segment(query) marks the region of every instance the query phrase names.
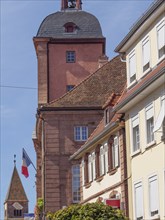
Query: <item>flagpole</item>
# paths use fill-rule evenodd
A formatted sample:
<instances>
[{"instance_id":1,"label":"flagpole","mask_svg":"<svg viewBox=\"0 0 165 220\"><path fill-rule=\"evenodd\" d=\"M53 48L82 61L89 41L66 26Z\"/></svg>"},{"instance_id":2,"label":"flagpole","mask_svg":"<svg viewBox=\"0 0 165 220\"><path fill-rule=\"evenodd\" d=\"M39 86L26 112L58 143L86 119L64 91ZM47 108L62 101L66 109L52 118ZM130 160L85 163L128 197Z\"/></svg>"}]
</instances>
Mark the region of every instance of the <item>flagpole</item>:
<instances>
[{"instance_id":1,"label":"flagpole","mask_svg":"<svg viewBox=\"0 0 165 220\"><path fill-rule=\"evenodd\" d=\"M23 147L24 152L25 152L27 157L28 157L31 162L32 165L36 172L37 172L37 170L33 163L29 157L27 153Z\"/></svg>"}]
</instances>

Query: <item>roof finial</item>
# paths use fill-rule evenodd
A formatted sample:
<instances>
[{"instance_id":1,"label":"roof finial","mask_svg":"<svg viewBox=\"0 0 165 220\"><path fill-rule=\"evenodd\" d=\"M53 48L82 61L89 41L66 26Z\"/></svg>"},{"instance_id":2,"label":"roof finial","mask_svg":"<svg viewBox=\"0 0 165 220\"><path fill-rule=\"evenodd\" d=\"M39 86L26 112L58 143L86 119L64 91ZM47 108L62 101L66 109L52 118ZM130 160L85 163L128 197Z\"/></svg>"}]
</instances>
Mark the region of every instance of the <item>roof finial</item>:
<instances>
[{"instance_id":1,"label":"roof finial","mask_svg":"<svg viewBox=\"0 0 165 220\"><path fill-rule=\"evenodd\" d=\"M16 155L14 153L14 166L16 166Z\"/></svg>"}]
</instances>

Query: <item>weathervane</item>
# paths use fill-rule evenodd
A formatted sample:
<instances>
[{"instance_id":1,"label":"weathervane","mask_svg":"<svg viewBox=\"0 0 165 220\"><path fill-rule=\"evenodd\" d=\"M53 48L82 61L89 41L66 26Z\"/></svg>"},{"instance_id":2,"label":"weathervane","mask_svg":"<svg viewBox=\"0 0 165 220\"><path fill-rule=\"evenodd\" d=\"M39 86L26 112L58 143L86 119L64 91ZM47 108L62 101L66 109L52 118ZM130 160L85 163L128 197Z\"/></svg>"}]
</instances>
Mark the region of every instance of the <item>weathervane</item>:
<instances>
[{"instance_id":1,"label":"weathervane","mask_svg":"<svg viewBox=\"0 0 165 220\"><path fill-rule=\"evenodd\" d=\"M16 155L14 153L14 166L16 166Z\"/></svg>"}]
</instances>

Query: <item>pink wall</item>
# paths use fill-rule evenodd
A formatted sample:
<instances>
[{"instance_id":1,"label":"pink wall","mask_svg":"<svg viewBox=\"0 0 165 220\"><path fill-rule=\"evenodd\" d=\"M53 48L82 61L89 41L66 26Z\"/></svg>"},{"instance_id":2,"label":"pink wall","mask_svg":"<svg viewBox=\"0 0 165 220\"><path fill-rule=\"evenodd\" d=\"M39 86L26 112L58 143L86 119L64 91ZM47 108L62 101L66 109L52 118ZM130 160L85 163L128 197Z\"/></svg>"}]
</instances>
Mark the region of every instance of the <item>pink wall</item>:
<instances>
[{"instance_id":1,"label":"pink wall","mask_svg":"<svg viewBox=\"0 0 165 220\"><path fill-rule=\"evenodd\" d=\"M102 54L102 49L103 45L100 43L95 44L89 43L91 44L83 43L85 44L80 43L82 44L49 44L49 101L51 101L61 96L65 93L66 93L66 85L76 85L79 83L90 74L94 72L98 69L98 59ZM75 51L76 53L76 62L74 63L66 63L66 51Z\"/></svg>"}]
</instances>

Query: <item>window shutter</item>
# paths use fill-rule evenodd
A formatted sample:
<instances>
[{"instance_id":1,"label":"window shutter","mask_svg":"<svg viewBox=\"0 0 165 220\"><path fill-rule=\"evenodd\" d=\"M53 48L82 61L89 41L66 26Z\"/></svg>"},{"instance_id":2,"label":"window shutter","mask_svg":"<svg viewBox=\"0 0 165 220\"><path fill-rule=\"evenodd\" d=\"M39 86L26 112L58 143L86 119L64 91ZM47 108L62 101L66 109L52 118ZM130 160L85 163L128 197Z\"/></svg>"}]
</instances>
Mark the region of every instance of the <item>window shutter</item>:
<instances>
[{"instance_id":1,"label":"window shutter","mask_svg":"<svg viewBox=\"0 0 165 220\"><path fill-rule=\"evenodd\" d=\"M146 118L147 120L153 117L154 113L153 108L153 104L152 103L150 104L146 107Z\"/></svg>"},{"instance_id":2,"label":"window shutter","mask_svg":"<svg viewBox=\"0 0 165 220\"><path fill-rule=\"evenodd\" d=\"M148 62L149 64L150 56L150 48L149 39L147 38L143 43L143 66L145 66Z\"/></svg>"},{"instance_id":3,"label":"window shutter","mask_svg":"<svg viewBox=\"0 0 165 220\"><path fill-rule=\"evenodd\" d=\"M92 180L92 175L91 162L91 155L89 155L88 158L88 174L89 182L93 181Z\"/></svg>"},{"instance_id":4,"label":"window shutter","mask_svg":"<svg viewBox=\"0 0 165 220\"><path fill-rule=\"evenodd\" d=\"M105 159L105 172L108 172L108 166L109 168L108 159L108 147L107 142L105 145L104 143L104 147Z\"/></svg>"},{"instance_id":5,"label":"window shutter","mask_svg":"<svg viewBox=\"0 0 165 220\"><path fill-rule=\"evenodd\" d=\"M139 219L141 218L139 217L143 217L143 198L142 183L140 182L136 184L135 185L135 205L136 219L140 218Z\"/></svg>"},{"instance_id":6,"label":"window shutter","mask_svg":"<svg viewBox=\"0 0 165 220\"><path fill-rule=\"evenodd\" d=\"M135 73L136 75L136 65L135 58L135 54L134 52L131 56L130 54L129 61L129 74L131 78Z\"/></svg>"},{"instance_id":7,"label":"window shutter","mask_svg":"<svg viewBox=\"0 0 165 220\"><path fill-rule=\"evenodd\" d=\"M132 117L132 126L133 128L139 125L139 120L138 113L136 116Z\"/></svg>"},{"instance_id":8,"label":"window shutter","mask_svg":"<svg viewBox=\"0 0 165 220\"><path fill-rule=\"evenodd\" d=\"M82 176L81 174L82 178L81 176L82 180L82 185L83 187L85 183L84 179L85 181L84 174L85 174L84 171L85 165L84 160L83 158L81 165L81 167L82 171L81 169Z\"/></svg>"},{"instance_id":9,"label":"window shutter","mask_svg":"<svg viewBox=\"0 0 165 220\"><path fill-rule=\"evenodd\" d=\"M161 47L162 49L165 44L165 22L161 22L163 23L159 25L157 29L158 41L158 48L160 51Z\"/></svg>"},{"instance_id":10,"label":"window shutter","mask_svg":"<svg viewBox=\"0 0 165 220\"><path fill-rule=\"evenodd\" d=\"M152 217L154 214L155 213L159 214L157 213L158 211L158 206L159 202L158 195L158 185L157 176L152 176L154 177L149 178L149 187L150 203L150 212Z\"/></svg>"},{"instance_id":11,"label":"window shutter","mask_svg":"<svg viewBox=\"0 0 165 220\"><path fill-rule=\"evenodd\" d=\"M95 152L93 152L92 155L92 163L93 173L92 171L93 175L93 181L96 177L96 167L95 156Z\"/></svg>"},{"instance_id":12,"label":"window shutter","mask_svg":"<svg viewBox=\"0 0 165 220\"><path fill-rule=\"evenodd\" d=\"M116 168L119 164L119 145L118 138L117 135L114 139L114 165Z\"/></svg>"},{"instance_id":13,"label":"window shutter","mask_svg":"<svg viewBox=\"0 0 165 220\"><path fill-rule=\"evenodd\" d=\"M100 148L100 175L103 175L104 173L104 149L102 145Z\"/></svg>"}]
</instances>

